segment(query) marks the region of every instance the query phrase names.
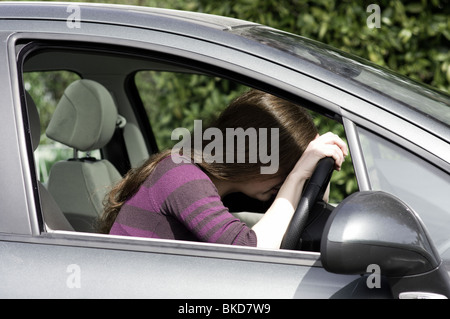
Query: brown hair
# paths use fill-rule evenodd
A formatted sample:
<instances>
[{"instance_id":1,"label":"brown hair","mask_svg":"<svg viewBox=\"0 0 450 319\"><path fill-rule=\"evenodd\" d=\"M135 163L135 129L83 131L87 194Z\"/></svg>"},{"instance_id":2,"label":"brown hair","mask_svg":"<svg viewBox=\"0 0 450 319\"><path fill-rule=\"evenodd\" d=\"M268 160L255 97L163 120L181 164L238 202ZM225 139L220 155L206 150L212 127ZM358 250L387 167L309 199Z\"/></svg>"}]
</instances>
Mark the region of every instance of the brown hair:
<instances>
[{"instance_id":1,"label":"brown hair","mask_svg":"<svg viewBox=\"0 0 450 319\"><path fill-rule=\"evenodd\" d=\"M225 137L226 128L241 128L245 130L249 128L279 128L279 169L276 175L287 175L292 169L309 144L316 136L318 132L309 113L301 107L295 104L267 93L255 90L251 90L234 100L210 126L219 129ZM141 167L130 170L126 175L111 191L106 200L104 212L99 220L99 232L108 233L114 222L123 204L136 193L142 184L149 176L160 161L171 154L171 150L167 150L150 157ZM197 158L196 162L208 175L217 179L237 182L252 179L266 179L274 176L261 174L260 168L263 164L259 160L255 163L250 163L248 156L250 146L247 140L245 146L245 153L246 159L244 163L226 163L226 161L209 163ZM191 155L192 159L198 155L193 151ZM203 141L203 148L209 141ZM270 140L266 149L270 150Z\"/></svg>"}]
</instances>

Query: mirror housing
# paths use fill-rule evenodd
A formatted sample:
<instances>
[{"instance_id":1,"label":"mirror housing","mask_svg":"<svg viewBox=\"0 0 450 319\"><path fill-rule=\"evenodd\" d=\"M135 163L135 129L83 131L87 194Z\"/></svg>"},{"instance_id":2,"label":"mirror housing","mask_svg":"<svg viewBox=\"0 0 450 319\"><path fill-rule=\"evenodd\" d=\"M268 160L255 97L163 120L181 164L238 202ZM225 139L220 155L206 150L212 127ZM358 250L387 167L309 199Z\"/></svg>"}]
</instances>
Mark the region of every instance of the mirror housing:
<instances>
[{"instance_id":1,"label":"mirror housing","mask_svg":"<svg viewBox=\"0 0 450 319\"><path fill-rule=\"evenodd\" d=\"M450 293L450 280L439 255L418 215L404 203L397 198L387 193L379 191L368 191L364 192L356 192L345 199L334 209L325 226L321 242L321 261L324 268L328 271L341 274L367 274L369 265L378 265L382 275L389 278L394 292L399 293L403 291L427 286L432 286L429 290L433 291L434 283L440 286L439 291L448 297ZM405 280L412 277L414 280ZM404 282L406 287L402 288Z\"/></svg>"}]
</instances>

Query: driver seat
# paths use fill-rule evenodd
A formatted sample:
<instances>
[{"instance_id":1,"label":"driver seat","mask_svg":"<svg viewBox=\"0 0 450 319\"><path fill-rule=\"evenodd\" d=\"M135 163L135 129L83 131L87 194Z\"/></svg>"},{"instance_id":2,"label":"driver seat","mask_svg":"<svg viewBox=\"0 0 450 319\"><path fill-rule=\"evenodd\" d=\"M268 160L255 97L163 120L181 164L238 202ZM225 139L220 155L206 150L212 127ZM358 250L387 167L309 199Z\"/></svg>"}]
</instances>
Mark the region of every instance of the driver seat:
<instances>
[{"instance_id":1,"label":"driver seat","mask_svg":"<svg viewBox=\"0 0 450 319\"><path fill-rule=\"evenodd\" d=\"M48 181L48 189L65 215L76 231L91 232L96 232L96 223L103 210L103 200L113 185L123 178L116 168L107 160L98 160L92 157L78 158L78 151L88 152L100 149L108 143L114 134L118 117L117 109L112 96L104 86L92 80L83 79L74 82L67 87L51 119L45 134L50 138L74 149L74 157L68 160L57 162L51 168Z\"/></svg>"}]
</instances>

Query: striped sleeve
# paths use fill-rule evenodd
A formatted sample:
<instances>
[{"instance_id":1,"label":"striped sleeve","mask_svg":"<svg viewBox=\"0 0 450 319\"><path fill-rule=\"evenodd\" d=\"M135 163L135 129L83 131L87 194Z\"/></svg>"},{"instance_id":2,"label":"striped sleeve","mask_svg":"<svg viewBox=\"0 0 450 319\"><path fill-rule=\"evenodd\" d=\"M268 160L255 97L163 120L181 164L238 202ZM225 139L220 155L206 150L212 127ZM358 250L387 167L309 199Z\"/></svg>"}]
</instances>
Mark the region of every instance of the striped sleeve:
<instances>
[{"instance_id":1,"label":"striped sleeve","mask_svg":"<svg viewBox=\"0 0 450 319\"><path fill-rule=\"evenodd\" d=\"M160 207L162 213L175 216L187 229L201 241L215 243L250 246L256 246L257 241L256 234L251 229L238 219L233 216L223 204L215 186L206 174L197 166L189 163L174 164L170 159L163 164L172 166L170 168L166 167L164 175L159 178L157 183L160 191L158 196L154 198L154 205Z\"/></svg>"}]
</instances>

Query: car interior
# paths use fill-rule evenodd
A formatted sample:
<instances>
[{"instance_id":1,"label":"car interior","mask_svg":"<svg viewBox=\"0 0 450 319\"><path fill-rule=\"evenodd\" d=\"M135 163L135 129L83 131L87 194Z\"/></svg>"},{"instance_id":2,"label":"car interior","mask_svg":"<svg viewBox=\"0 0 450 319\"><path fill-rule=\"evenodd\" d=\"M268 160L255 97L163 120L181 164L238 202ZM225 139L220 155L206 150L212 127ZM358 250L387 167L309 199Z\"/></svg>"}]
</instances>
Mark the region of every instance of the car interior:
<instances>
[{"instance_id":1,"label":"car interior","mask_svg":"<svg viewBox=\"0 0 450 319\"><path fill-rule=\"evenodd\" d=\"M26 106L35 162L32 166L36 180L36 197L43 220L42 231L46 232L60 230L95 233L97 219L102 211L104 199L109 190L130 168L137 167L152 154L159 151L158 132L154 131L134 80L137 72L146 70L217 76L217 71L213 72L200 62L191 64L167 55L151 52L136 52L129 49L100 46L90 46L79 43L57 43L35 42L24 46L20 52L19 67L23 74L24 101ZM333 206L320 200L315 206L302 236L300 250L319 251L322 231ZM251 228L261 217L263 212L270 206L270 202L261 202L249 198L242 194L233 194L224 198L224 204ZM44 81L45 73L67 71L76 75L77 79L68 83L59 83L61 94L53 99L54 109L50 111L35 102L45 100L47 93L33 90L33 81ZM71 156L63 159L51 160L50 167L44 179L38 161L45 160L44 143L49 143L70 150ZM250 86L258 84L244 82Z\"/></svg>"}]
</instances>

